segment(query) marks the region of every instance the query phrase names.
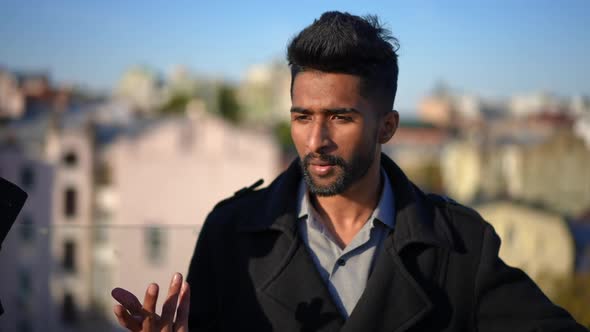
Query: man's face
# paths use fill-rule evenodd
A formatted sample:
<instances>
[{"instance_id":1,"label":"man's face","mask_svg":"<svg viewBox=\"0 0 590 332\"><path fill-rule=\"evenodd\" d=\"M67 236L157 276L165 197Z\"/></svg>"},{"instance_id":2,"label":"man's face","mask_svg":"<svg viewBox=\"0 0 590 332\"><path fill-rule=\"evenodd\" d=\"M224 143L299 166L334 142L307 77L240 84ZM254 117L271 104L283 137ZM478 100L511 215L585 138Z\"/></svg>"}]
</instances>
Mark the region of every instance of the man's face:
<instances>
[{"instance_id":1,"label":"man's face","mask_svg":"<svg viewBox=\"0 0 590 332\"><path fill-rule=\"evenodd\" d=\"M360 78L352 75L336 73L327 73L315 71L304 71L297 74L293 83L292 94L291 125L291 134L300 159L305 180L311 193L321 196L330 196L342 193L358 180L364 177L380 151L378 137L381 117L377 108L360 94Z\"/></svg>"}]
</instances>

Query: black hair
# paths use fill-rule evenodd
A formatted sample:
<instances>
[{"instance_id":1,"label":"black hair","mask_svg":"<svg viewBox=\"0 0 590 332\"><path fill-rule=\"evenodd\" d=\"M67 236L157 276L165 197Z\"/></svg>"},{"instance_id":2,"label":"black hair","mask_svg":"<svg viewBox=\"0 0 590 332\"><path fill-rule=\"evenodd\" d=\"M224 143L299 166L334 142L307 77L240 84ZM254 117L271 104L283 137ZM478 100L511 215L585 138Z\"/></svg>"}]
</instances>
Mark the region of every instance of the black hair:
<instances>
[{"instance_id":1,"label":"black hair","mask_svg":"<svg viewBox=\"0 0 590 332\"><path fill-rule=\"evenodd\" d=\"M289 44L287 51L287 58L291 71L291 93L294 80L297 74L302 71L313 70L324 72L352 74L361 77L361 95L377 99L388 110L392 110L397 88L398 69L397 52L399 45L398 41L379 21L378 16L370 15L362 17L335 11L330 11L324 13L310 25L293 38Z\"/></svg>"}]
</instances>

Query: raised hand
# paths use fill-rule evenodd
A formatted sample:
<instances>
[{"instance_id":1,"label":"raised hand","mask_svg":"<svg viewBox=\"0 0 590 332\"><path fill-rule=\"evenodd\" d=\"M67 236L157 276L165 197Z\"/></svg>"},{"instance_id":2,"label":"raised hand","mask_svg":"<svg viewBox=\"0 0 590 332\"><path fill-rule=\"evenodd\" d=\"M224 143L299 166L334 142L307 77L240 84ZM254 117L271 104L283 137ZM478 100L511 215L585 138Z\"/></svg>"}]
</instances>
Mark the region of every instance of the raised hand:
<instances>
[{"instance_id":1,"label":"raised hand","mask_svg":"<svg viewBox=\"0 0 590 332\"><path fill-rule=\"evenodd\" d=\"M159 291L159 286L154 283L150 284L146 291L143 304L130 292L121 288L116 288L112 290L111 294L120 304L115 305L114 312L121 326L122 326L133 332L188 332L188 319L190 299L190 291L188 283L184 282L181 273L175 273L170 284L167 297L163 305L161 316L155 313L155 309Z\"/></svg>"}]
</instances>

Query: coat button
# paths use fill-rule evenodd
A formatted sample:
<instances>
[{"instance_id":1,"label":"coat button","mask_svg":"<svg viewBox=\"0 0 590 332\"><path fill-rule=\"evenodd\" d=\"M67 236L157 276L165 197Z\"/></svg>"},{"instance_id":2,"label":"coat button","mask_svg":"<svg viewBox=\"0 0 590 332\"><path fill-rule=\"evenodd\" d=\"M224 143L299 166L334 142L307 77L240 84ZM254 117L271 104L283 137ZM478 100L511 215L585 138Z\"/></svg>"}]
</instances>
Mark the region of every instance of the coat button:
<instances>
[{"instance_id":1,"label":"coat button","mask_svg":"<svg viewBox=\"0 0 590 332\"><path fill-rule=\"evenodd\" d=\"M337 260L337 264L340 266L344 266L346 265L346 261L343 259L341 258Z\"/></svg>"}]
</instances>

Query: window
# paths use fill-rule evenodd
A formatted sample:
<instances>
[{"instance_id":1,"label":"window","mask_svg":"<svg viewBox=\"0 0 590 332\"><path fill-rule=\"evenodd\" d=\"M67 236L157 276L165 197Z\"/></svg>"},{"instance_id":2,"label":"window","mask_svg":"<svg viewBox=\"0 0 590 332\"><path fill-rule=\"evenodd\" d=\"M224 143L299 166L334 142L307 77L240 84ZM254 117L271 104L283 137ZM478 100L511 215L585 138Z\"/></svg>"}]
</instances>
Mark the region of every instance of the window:
<instances>
[{"instance_id":1,"label":"window","mask_svg":"<svg viewBox=\"0 0 590 332\"><path fill-rule=\"evenodd\" d=\"M31 295L32 291L32 283L31 274L29 270L22 268L19 272L19 293L25 300L25 301L29 299Z\"/></svg>"},{"instance_id":2,"label":"window","mask_svg":"<svg viewBox=\"0 0 590 332\"><path fill-rule=\"evenodd\" d=\"M76 268L75 259L75 252L76 248L75 243L71 240L67 240L64 244L64 248L63 267L64 271L72 273L75 272Z\"/></svg>"},{"instance_id":3,"label":"window","mask_svg":"<svg viewBox=\"0 0 590 332\"><path fill-rule=\"evenodd\" d=\"M34 224L32 219L30 215L26 214L24 214L22 218L22 221L19 228L20 232L20 235L22 242L29 243L33 241L35 233L34 230Z\"/></svg>"},{"instance_id":4,"label":"window","mask_svg":"<svg viewBox=\"0 0 590 332\"><path fill-rule=\"evenodd\" d=\"M108 185L112 183L112 171L110 166L105 162L101 162L97 167L95 173L95 180L97 184L102 185Z\"/></svg>"},{"instance_id":5,"label":"window","mask_svg":"<svg viewBox=\"0 0 590 332\"><path fill-rule=\"evenodd\" d=\"M72 295L68 293L65 293L64 296L62 310L62 322L66 325L73 325L77 320L77 312L74 299Z\"/></svg>"},{"instance_id":6,"label":"window","mask_svg":"<svg viewBox=\"0 0 590 332\"><path fill-rule=\"evenodd\" d=\"M96 225L93 234L93 239L95 244L98 245L102 245L108 243L108 225L107 225L103 223Z\"/></svg>"},{"instance_id":7,"label":"window","mask_svg":"<svg viewBox=\"0 0 590 332\"><path fill-rule=\"evenodd\" d=\"M78 161L78 159L77 154L72 151L70 151L65 154L64 155L62 159L63 164L69 167L73 167L77 165Z\"/></svg>"},{"instance_id":8,"label":"window","mask_svg":"<svg viewBox=\"0 0 590 332\"><path fill-rule=\"evenodd\" d=\"M32 189L33 186L35 181L35 175L33 170L31 166L27 165L21 169L20 176L20 181L22 186L26 189Z\"/></svg>"},{"instance_id":9,"label":"window","mask_svg":"<svg viewBox=\"0 0 590 332\"><path fill-rule=\"evenodd\" d=\"M73 217L76 215L77 209L77 193L75 189L73 188L67 188L65 192L64 203L64 213L66 217Z\"/></svg>"},{"instance_id":10,"label":"window","mask_svg":"<svg viewBox=\"0 0 590 332\"><path fill-rule=\"evenodd\" d=\"M94 216L95 226L93 234L94 243L98 245L108 243L109 228L109 224L112 219L112 215L108 210L101 208L97 208Z\"/></svg>"},{"instance_id":11,"label":"window","mask_svg":"<svg viewBox=\"0 0 590 332\"><path fill-rule=\"evenodd\" d=\"M154 264L161 262L164 257L164 247L165 243L164 238L164 231L161 227L155 226L150 226L145 229L145 240L147 256L149 262Z\"/></svg>"}]
</instances>

